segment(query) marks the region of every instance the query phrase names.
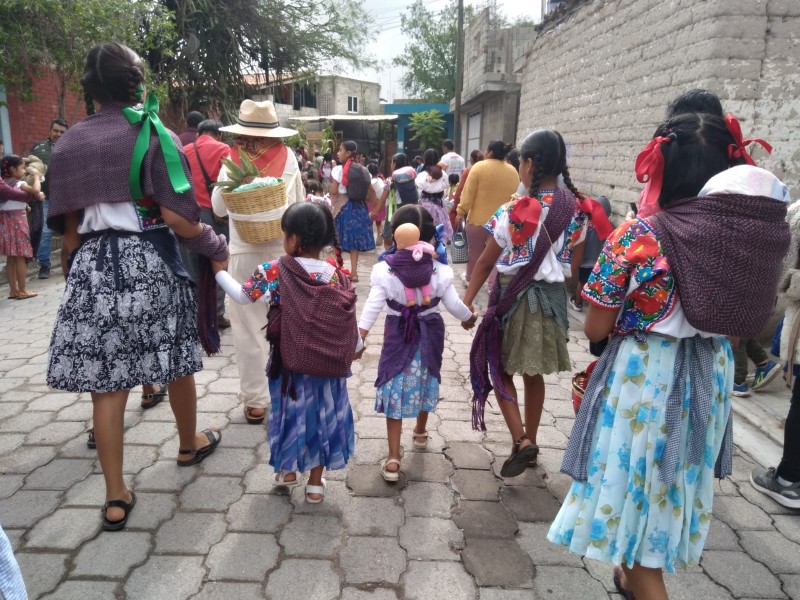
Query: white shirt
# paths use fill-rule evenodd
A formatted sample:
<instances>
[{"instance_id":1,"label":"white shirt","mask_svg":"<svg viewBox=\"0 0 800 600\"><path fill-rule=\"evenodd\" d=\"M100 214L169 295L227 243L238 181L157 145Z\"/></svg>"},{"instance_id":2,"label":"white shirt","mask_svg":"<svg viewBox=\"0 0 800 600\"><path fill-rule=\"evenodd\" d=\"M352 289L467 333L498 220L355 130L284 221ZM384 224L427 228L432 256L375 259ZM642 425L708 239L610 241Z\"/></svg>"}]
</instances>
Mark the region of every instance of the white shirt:
<instances>
[{"instance_id":1,"label":"white shirt","mask_svg":"<svg viewBox=\"0 0 800 600\"><path fill-rule=\"evenodd\" d=\"M418 189L422 192L430 194L435 194L443 192L449 188L449 180L444 173L439 180L433 180L427 172L424 170L418 174L415 181Z\"/></svg>"},{"instance_id":2,"label":"white shirt","mask_svg":"<svg viewBox=\"0 0 800 600\"><path fill-rule=\"evenodd\" d=\"M295 156L294 152L288 151L285 166L281 176L286 183L287 203L303 202L305 200L299 165ZM230 254L257 253L266 254L269 250L268 243L260 244L249 244L240 239L234 223L230 223L230 236L228 240L228 247ZM211 200L214 213L221 217L227 216L228 212L222 196L222 190L216 186L213 191ZM228 179L228 169L222 164L217 180L223 181Z\"/></svg>"},{"instance_id":3,"label":"white shirt","mask_svg":"<svg viewBox=\"0 0 800 600\"><path fill-rule=\"evenodd\" d=\"M460 174L466 166L465 161L462 157L453 151L451 151L443 155L440 162L445 165L446 175L454 174Z\"/></svg>"},{"instance_id":4,"label":"white shirt","mask_svg":"<svg viewBox=\"0 0 800 600\"><path fill-rule=\"evenodd\" d=\"M382 195L386 185L383 180L379 177L371 178L371 185L374 191L375 191L376 197L380 199L381 195Z\"/></svg>"},{"instance_id":5,"label":"white shirt","mask_svg":"<svg viewBox=\"0 0 800 600\"><path fill-rule=\"evenodd\" d=\"M406 305L405 289L398 277L390 272L390 266L385 262L380 262L373 266L371 277L371 290L363 308L359 322L359 329L370 330L383 310L390 315L399 315L400 313L388 307L386 303L387 299L393 299L402 305ZM433 274L431 280L432 298L437 297L441 298L440 304L419 314L425 315L440 311L441 304L454 316L461 321L465 321L471 318L472 314L468 307L462 302L453 284L454 275L451 267L435 262ZM421 304L422 300L421 291L416 289L417 303Z\"/></svg>"},{"instance_id":6,"label":"white shirt","mask_svg":"<svg viewBox=\"0 0 800 600\"><path fill-rule=\"evenodd\" d=\"M0 210L5 211L25 210L29 204L21 201L11 200L7 200L0 206ZM25 182L21 180L15 183L13 187L15 189L20 189Z\"/></svg>"},{"instance_id":7,"label":"white shirt","mask_svg":"<svg viewBox=\"0 0 800 600\"><path fill-rule=\"evenodd\" d=\"M338 194L341 195L347 196L347 190L346 186L342 185L343 173L343 165L338 165L332 168L331 177L334 181L338 183Z\"/></svg>"}]
</instances>

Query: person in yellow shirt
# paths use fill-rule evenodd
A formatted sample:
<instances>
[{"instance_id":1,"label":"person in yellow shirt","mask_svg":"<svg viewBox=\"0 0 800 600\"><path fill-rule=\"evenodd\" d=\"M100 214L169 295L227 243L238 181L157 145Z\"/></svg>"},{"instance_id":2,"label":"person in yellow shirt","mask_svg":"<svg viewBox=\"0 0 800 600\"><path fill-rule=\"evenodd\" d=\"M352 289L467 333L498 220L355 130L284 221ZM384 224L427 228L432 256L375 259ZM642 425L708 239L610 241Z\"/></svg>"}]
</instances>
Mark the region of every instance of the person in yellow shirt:
<instances>
[{"instance_id":1,"label":"person in yellow shirt","mask_svg":"<svg viewBox=\"0 0 800 600\"><path fill-rule=\"evenodd\" d=\"M505 159L512 146L499 140L490 142L483 161L477 163L472 166L457 209L457 218L466 218L467 223L465 229L468 245L468 259L466 273L461 277L466 283L470 279L473 269L487 242L493 236L483 227L500 206L509 201L518 188L520 181L517 171Z\"/></svg>"}]
</instances>

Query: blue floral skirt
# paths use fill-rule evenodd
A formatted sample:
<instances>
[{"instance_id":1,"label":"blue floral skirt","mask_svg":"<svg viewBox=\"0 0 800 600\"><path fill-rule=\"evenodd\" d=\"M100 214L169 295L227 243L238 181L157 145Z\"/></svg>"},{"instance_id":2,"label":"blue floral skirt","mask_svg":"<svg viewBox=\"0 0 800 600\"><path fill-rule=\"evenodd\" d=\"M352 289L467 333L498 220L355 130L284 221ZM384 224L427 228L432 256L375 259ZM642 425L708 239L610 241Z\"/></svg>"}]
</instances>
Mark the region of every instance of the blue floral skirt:
<instances>
[{"instance_id":1,"label":"blue floral skirt","mask_svg":"<svg viewBox=\"0 0 800 600\"><path fill-rule=\"evenodd\" d=\"M268 380L271 402L268 436L270 451L269 464L276 470L305 472L321 465L330 470L344 469L354 450L354 422L347 389L347 379L318 377L293 373L295 400L281 393L282 377Z\"/></svg>"},{"instance_id":2,"label":"blue floral skirt","mask_svg":"<svg viewBox=\"0 0 800 600\"><path fill-rule=\"evenodd\" d=\"M335 222L339 242L342 250L348 252L352 250L361 251L374 250L376 246L373 235L373 227L368 208L366 203L348 200L336 217Z\"/></svg>"},{"instance_id":3,"label":"blue floral skirt","mask_svg":"<svg viewBox=\"0 0 800 600\"><path fill-rule=\"evenodd\" d=\"M388 418L397 419L417 417L420 411L431 412L435 410L439 400L439 382L437 378L431 375L422 363L421 351L418 350L407 367L399 375L377 388L375 410Z\"/></svg>"},{"instance_id":4,"label":"blue floral skirt","mask_svg":"<svg viewBox=\"0 0 800 600\"><path fill-rule=\"evenodd\" d=\"M588 465L588 482L574 482L548 534L549 541L568 547L571 552L601 561L663 569L669 572L699 563L711 519L714 488L714 468L730 415L734 362L730 344L724 339L714 362L712 404L701 465L688 463L688 440L691 429L689 410L691 405L690 384L687 380L682 417L682 430L674 485L661 483L659 468L666 442L665 407L672 386L678 340L649 335L643 343L629 336L622 342L603 395L592 442L593 454Z\"/></svg>"}]
</instances>

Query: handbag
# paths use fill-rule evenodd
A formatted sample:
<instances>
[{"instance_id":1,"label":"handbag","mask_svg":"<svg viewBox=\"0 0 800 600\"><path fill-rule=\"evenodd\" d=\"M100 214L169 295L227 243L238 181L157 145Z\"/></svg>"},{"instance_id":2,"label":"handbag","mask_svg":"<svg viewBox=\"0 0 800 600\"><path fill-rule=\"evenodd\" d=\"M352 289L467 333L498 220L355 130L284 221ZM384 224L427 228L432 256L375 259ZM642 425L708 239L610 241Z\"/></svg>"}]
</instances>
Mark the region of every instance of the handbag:
<instances>
[{"instance_id":1,"label":"handbag","mask_svg":"<svg viewBox=\"0 0 800 600\"><path fill-rule=\"evenodd\" d=\"M466 234L464 230L464 222L461 221L453 235L450 246L451 260L452 264L462 264L468 262L468 246Z\"/></svg>"}]
</instances>

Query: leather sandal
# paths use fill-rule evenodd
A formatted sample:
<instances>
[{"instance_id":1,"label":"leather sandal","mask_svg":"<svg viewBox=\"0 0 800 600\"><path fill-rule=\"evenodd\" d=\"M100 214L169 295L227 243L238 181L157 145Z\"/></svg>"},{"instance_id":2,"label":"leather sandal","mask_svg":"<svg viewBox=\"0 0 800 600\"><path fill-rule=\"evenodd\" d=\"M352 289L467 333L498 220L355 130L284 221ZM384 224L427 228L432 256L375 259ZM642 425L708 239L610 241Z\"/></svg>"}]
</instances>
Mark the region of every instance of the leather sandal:
<instances>
[{"instance_id":1,"label":"leather sandal","mask_svg":"<svg viewBox=\"0 0 800 600\"><path fill-rule=\"evenodd\" d=\"M248 424L259 424L263 422L265 418L266 414L266 410L262 408L245 406L244 413L246 420ZM262 410L263 414L259 416L253 416L250 412L254 410Z\"/></svg>"},{"instance_id":2,"label":"leather sandal","mask_svg":"<svg viewBox=\"0 0 800 600\"><path fill-rule=\"evenodd\" d=\"M185 461L177 460L178 467L186 467L196 465L200 463L213 453L219 444L222 438L221 431L210 429L204 429L201 433L205 434L209 441L209 444L201 448L183 449L179 449L178 455L194 455L192 459Z\"/></svg>"},{"instance_id":3,"label":"leather sandal","mask_svg":"<svg viewBox=\"0 0 800 600\"><path fill-rule=\"evenodd\" d=\"M527 469L529 462L538 456L539 450L537 445L531 444L520 449L520 446L524 440L528 439L527 435L523 434L514 444L512 454L503 464L500 473L502 477L515 477L520 475Z\"/></svg>"},{"instance_id":4,"label":"leather sandal","mask_svg":"<svg viewBox=\"0 0 800 600\"><path fill-rule=\"evenodd\" d=\"M275 474L273 481L273 486L280 486L290 488L297 486L300 482L299 472L293 471L286 472L282 470ZM287 481L286 476L290 474L295 474L295 479Z\"/></svg>"},{"instance_id":5,"label":"leather sandal","mask_svg":"<svg viewBox=\"0 0 800 600\"><path fill-rule=\"evenodd\" d=\"M106 531L116 531L121 530L126 526L129 515L136 503L136 496L134 492L130 490L131 496L131 500L128 504L122 500L112 500L105 502L101 510L103 518L102 519L102 528ZM117 508L122 508L125 514L122 519L114 521L109 520L106 515L107 509L112 507Z\"/></svg>"},{"instance_id":6,"label":"leather sandal","mask_svg":"<svg viewBox=\"0 0 800 600\"><path fill-rule=\"evenodd\" d=\"M153 393L141 395L141 401L140 405L142 409L149 409L154 407L160 403L167 395L167 386L163 385L159 385Z\"/></svg>"},{"instance_id":7,"label":"leather sandal","mask_svg":"<svg viewBox=\"0 0 800 600\"><path fill-rule=\"evenodd\" d=\"M412 432L413 444L414 448L419 449L426 449L427 445L429 439L428 430L419 433L414 429Z\"/></svg>"},{"instance_id":8,"label":"leather sandal","mask_svg":"<svg viewBox=\"0 0 800 600\"><path fill-rule=\"evenodd\" d=\"M401 464L399 460L392 458L388 458L383 460L380 464L381 468L381 474L384 480L388 482L395 482L399 481L400 475L399 468ZM398 471L389 471L386 467L390 464L394 464L398 465Z\"/></svg>"},{"instance_id":9,"label":"leather sandal","mask_svg":"<svg viewBox=\"0 0 800 600\"><path fill-rule=\"evenodd\" d=\"M312 504L318 504L322 502L324 498L326 487L326 480L323 478L321 478L321 485L319 486L308 484L305 487L305 498L307 503ZM318 499L313 499L309 497L309 494L319 494L321 497Z\"/></svg>"}]
</instances>

